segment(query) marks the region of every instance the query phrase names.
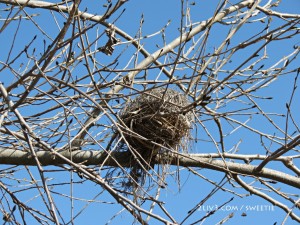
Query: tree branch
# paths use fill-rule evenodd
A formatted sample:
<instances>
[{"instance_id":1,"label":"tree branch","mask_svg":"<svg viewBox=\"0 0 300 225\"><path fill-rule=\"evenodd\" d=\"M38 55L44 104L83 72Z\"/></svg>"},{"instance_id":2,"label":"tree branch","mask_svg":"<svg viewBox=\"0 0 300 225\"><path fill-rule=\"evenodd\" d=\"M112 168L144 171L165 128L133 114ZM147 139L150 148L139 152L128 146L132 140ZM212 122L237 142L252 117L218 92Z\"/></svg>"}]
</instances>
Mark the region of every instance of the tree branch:
<instances>
[{"instance_id":1,"label":"tree branch","mask_svg":"<svg viewBox=\"0 0 300 225\"><path fill-rule=\"evenodd\" d=\"M225 162L222 160L216 160L209 158L200 156L196 154L182 154L178 156L174 155L159 155L160 159L157 159L157 163L161 162L161 157L166 157L168 160L170 165L178 165L184 167L200 167L219 171L227 173L231 173L255 176L271 179L300 189L300 178L276 170L264 168L260 171L254 174L253 171L255 170L256 166L245 164L230 162ZM130 152L110 152L110 157L107 157L107 153L100 151L74 151L70 153L69 151L57 152L41 151L37 151L36 155L41 165L45 166L66 164L65 158L73 161L71 162L87 165L101 165L118 167L118 164L124 167L129 167L130 163L128 159L130 158ZM31 153L19 150L7 149L0 149L0 164L23 165L36 165L36 161Z\"/></svg>"},{"instance_id":2,"label":"tree branch","mask_svg":"<svg viewBox=\"0 0 300 225\"><path fill-rule=\"evenodd\" d=\"M265 159L255 170L255 172L257 172L261 170L267 163L275 159L292 149L300 144L300 135L299 135L292 140L292 141L285 145L281 147L274 152Z\"/></svg>"}]
</instances>

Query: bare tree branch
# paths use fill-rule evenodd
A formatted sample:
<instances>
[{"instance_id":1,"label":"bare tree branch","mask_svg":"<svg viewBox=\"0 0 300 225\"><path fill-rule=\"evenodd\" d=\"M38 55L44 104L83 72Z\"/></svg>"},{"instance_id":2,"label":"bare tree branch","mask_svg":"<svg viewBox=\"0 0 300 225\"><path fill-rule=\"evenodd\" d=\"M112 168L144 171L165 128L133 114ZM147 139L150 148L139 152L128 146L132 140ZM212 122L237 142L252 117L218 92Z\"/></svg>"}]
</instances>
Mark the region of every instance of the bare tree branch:
<instances>
[{"instance_id":1,"label":"bare tree branch","mask_svg":"<svg viewBox=\"0 0 300 225\"><path fill-rule=\"evenodd\" d=\"M174 156L168 155L165 156L170 165L179 165L183 167L194 167L211 169L228 173L228 172L261 177L267 178L293 186L300 189L300 178L274 170L265 168L257 173L254 173L256 166L238 163L227 162L225 163L221 160L216 160L209 157L204 157L197 154L181 154L180 156L172 155ZM65 158L70 159L74 163L87 166L92 165L97 165L119 167L119 166L130 167L130 163L128 160L130 153L126 152L111 152L109 158L107 158L107 152L95 151L74 151L70 152L66 151L60 152L38 151L36 154L38 160L43 166L56 165L61 165L66 163ZM23 165L36 165L36 161L30 153L17 150L6 149L4 150L0 150L0 164ZM157 159L159 163L162 159ZM244 155L243 157L248 157Z\"/></svg>"}]
</instances>

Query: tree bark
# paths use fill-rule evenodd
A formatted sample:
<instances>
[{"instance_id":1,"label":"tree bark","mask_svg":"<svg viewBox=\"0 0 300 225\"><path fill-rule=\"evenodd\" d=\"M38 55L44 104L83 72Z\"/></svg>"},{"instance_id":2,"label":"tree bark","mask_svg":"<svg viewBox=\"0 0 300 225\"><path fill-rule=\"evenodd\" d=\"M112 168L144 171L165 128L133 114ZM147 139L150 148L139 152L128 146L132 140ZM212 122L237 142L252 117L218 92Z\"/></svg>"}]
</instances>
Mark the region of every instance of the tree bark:
<instances>
[{"instance_id":1,"label":"tree bark","mask_svg":"<svg viewBox=\"0 0 300 225\"><path fill-rule=\"evenodd\" d=\"M254 172L257 166L214 159L208 157L204 157L199 154L187 154L173 155L167 154L169 155L158 155L156 162L157 163L168 161L168 164L184 167L193 167L204 168L229 173L245 175L256 176L271 179L278 182L290 185L297 188L300 188L300 178L295 176L272 169L264 168L258 172ZM122 166L127 167L131 166L129 160L130 156L130 152L110 152L109 155L103 151L83 151L79 150L74 152L64 151L60 152L38 151L37 150L36 155L41 165L46 166L67 164L66 159L70 160L75 163L79 163L83 165L100 165L116 167ZM2 149L0 152L0 164L35 166L37 162L31 154L31 153L19 150L7 149Z\"/></svg>"}]
</instances>

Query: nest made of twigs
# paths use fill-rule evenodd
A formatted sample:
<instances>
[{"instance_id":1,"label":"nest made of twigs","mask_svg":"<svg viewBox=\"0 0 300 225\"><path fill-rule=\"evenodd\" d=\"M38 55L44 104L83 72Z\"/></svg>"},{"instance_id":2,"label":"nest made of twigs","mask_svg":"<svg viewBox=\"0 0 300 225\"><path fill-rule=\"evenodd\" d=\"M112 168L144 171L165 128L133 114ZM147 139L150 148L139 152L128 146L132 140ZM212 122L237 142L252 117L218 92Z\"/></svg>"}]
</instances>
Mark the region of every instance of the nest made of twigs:
<instances>
[{"instance_id":1,"label":"nest made of twigs","mask_svg":"<svg viewBox=\"0 0 300 225\"><path fill-rule=\"evenodd\" d=\"M121 141L122 150L130 149L130 151L142 158L142 160L150 165L152 160L159 151L165 148L169 148L177 150L187 142L182 142L183 138L188 137L193 121L193 116L192 112L186 112L182 109L190 103L186 96L173 89L160 88L156 88L147 91L141 94L132 101L125 105L124 109L120 112L119 117L126 126L123 133L124 140Z\"/></svg>"}]
</instances>

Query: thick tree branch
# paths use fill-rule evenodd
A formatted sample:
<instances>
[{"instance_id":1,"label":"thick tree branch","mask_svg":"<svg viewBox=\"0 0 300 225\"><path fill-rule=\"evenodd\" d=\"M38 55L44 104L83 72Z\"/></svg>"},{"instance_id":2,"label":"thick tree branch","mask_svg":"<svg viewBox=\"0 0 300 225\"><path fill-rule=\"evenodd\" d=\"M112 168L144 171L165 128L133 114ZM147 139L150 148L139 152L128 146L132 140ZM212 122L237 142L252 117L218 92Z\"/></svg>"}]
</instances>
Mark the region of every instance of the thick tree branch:
<instances>
[{"instance_id":1,"label":"thick tree branch","mask_svg":"<svg viewBox=\"0 0 300 225\"><path fill-rule=\"evenodd\" d=\"M158 157L166 157L171 165L179 165L183 167L200 167L219 171L227 173L227 172L246 175L255 176L266 178L293 186L300 189L300 178L272 169L263 168L260 172L254 173L256 166L245 164L230 162L226 162L226 165L223 160L217 160L196 154L182 154L180 156L162 155ZM130 163L128 159L130 158L130 153L126 152L111 152L109 159L104 151L74 151L71 153L67 151L60 152L38 151L36 155L41 165L45 166L66 164L65 158L71 160L75 163L78 163L86 165L101 165L118 167L118 164L124 167L128 167ZM32 157L31 153L18 150L8 149L0 149L0 164L23 165L36 165L36 160ZM161 158L156 161L161 161Z\"/></svg>"}]
</instances>

